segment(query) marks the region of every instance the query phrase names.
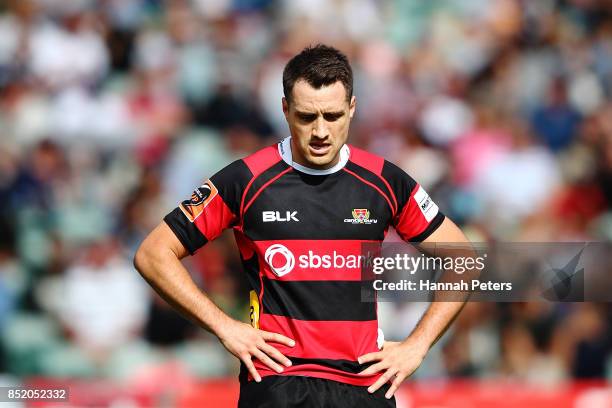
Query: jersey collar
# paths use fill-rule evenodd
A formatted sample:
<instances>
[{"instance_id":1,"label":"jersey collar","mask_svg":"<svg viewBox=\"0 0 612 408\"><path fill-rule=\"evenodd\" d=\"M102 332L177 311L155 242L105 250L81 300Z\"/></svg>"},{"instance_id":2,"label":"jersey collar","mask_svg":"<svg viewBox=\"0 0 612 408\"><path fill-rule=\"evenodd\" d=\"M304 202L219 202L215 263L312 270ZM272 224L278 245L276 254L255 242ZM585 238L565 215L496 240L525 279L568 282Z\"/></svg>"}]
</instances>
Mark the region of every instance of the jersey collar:
<instances>
[{"instance_id":1,"label":"jersey collar","mask_svg":"<svg viewBox=\"0 0 612 408\"><path fill-rule=\"evenodd\" d=\"M298 171L311 175L328 175L337 172L343 168L349 160L350 152L348 145L344 144L340 150L339 159L338 163L329 169L313 169L302 165L293 161L291 149L291 135L278 143L278 150L280 155L284 161Z\"/></svg>"}]
</instances>

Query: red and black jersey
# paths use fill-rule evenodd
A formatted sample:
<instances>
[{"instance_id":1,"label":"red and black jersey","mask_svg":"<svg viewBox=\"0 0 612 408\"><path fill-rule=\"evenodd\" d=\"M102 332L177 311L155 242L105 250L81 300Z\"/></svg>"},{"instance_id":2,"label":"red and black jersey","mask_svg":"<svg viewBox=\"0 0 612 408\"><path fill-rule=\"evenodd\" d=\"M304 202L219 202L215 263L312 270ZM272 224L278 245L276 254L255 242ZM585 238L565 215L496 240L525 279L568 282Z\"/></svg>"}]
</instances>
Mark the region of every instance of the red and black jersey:
<instances>
[{"instance_id":1,"label":"red and black jersey","mask_svg":"<svg viewBox=\"0 0 612 408\"><path fill-rule=\"evenodd\" d=\"M233 228L251 293L251 316L253 325L263 330L282 334L297 341L295 347L272 344L293 361L293 366L284 368L282 375L303 375L334 380L355 385L371 385L380 374L364 377L356 375L365 368L356 361L359 356L379 350L377 343L378 335L376 302L361 302L361 265L359 261L363 243L381 243L391 225L405 241L418 242L426 238L442 223L444 216L420 185L398 167L382 158L346 144L341 150L339 163L329 170L313 170L292 162L289 137L276 145L265 148L222 169L194 191L193 195L164 218L167 223L191 254L227 228ZM256 368L262 376L279 375L255 359Z\"/></svg>"}]
</instances>

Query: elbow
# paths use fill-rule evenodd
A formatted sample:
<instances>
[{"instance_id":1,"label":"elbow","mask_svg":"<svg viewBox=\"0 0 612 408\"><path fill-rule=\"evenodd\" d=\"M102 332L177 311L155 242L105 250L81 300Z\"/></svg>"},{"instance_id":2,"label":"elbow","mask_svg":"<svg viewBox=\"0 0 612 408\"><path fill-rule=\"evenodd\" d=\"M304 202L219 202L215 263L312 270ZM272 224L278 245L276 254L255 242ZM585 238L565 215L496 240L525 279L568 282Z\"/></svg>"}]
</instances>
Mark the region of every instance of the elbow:
<instances>
[{"instance_id":1,"label":"elbow","mask_svg":"<svg viewBox=\"0 0 612 408\"><path fill-rule=\"evenodd\" d=\"M166 226L162 225L151 232L140 245L134 254L133 263L135 268L145 279L153 277L153 275L160 273L168 263L180 258L175 249L175 244L172 240L178 241Z\"/></svg>"},{"instance_id":2,"label":"elbow","mask_svg":"<svg viewBox=\"0 0 612 408\"><path fill-rule=\"evenodd\" d=\"M149 246L146 240L138 247L133 259L133 264L135 268L140 274L144 276L147 269L146 265L150 262L151 258L151 253L150 244Z\"/></svg>"}]
</instances>

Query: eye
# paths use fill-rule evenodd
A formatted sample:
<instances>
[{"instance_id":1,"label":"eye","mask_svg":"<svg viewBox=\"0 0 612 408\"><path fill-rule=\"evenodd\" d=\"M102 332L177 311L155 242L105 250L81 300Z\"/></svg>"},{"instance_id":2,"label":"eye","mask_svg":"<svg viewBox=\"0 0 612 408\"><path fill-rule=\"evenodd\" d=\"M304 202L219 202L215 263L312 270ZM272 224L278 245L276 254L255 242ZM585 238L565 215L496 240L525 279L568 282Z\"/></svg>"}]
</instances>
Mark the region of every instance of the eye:
<instances>
[{"instance_id":1,"label":"eye","mask_svg":"<svg viewBox=\"0 0 612 408\"><path fill-rule=\"evenodd\" d=\"M329 122L333 122L344 116L344 113L342 112L335 112L333 113L325 113L324 115L324 119Z\"/></svg>"},{"instance_id":2,"label":"eye","mask_svg":"<svg viewBox=\"0 0 612 408\"><path fill-rule=\"evenodd\" d=\"M307 123L310 122L314 121L318 115L314 114L298 113L297 115L300 120Z\"/></svg>"}]
</instances>

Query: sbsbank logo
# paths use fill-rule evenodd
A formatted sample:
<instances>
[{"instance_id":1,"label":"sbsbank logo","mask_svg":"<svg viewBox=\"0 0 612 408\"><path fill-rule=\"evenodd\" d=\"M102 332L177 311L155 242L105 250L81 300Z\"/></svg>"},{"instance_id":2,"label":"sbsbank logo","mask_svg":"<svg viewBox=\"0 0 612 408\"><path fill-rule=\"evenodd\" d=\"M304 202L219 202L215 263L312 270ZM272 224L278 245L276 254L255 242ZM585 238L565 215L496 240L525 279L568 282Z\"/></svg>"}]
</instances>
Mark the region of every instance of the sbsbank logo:
<instances>
[{"instance_id":1,"label":"sbsbank logo","mask_svg":"<svg viewBox=\"0 0 612 408\"><path fill-rule=\"evenodd\" d=\"M350 269L360 268L367 258L363 255L357 255L353 254L343 255L338 253L334 250L331 254L318 254L311 250L306 253L298 256L297 260L299 267L304 269L308 268L337 269L343 268ZM271 269L277 276L281 277L289 273L294 269L296 262L294 254L282 244L272 244L265 252L264 259Z\"/></svg>"},{"instance_id":2,"label":"sbsbank logo","mask_svg":"<svg viewBox=\"0 0 612 408\"><path fill-rule=\"evenodd\" d=\"M265 253L264 258L266 262L277 276L281 277L292 271L295 265L295 258L292 252L284 246L280 244L274 244L267 248ZM280 261L276 258L280 258L283 260Z\"/></svg>"}]
</instances>

